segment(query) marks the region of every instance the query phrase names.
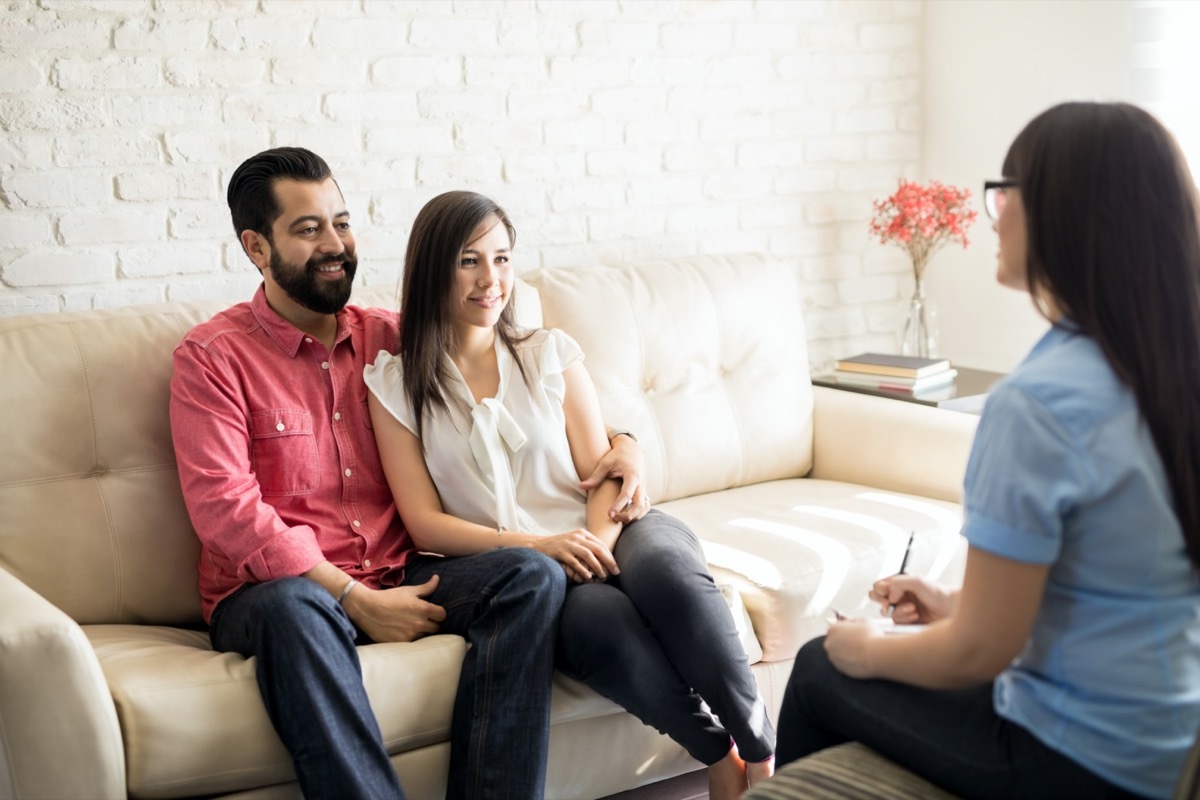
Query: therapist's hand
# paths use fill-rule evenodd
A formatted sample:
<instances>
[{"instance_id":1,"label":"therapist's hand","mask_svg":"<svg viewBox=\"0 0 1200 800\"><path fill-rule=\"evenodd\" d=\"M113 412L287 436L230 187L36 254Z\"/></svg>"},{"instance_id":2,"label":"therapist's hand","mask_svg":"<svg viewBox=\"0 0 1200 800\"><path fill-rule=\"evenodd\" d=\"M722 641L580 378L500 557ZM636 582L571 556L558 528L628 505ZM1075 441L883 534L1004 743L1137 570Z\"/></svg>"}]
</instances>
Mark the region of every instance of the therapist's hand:
<instances>
[{"instance_id":1,"label":"therapist's hand","mask_svg":"<svg viewBox=\"0 0 1200 800\"><path fill-rule=\"evenodd\" d=\"M872 666L871 653L874 641L883 635L876 625L867 620L853 619L838 622L832 625L827 632L824 643L826 652L833 666L847 676L860 679L871 678L876 676Z\"/></svg>"},{"instance_id":2,"label":"therapist's hand","mask_svg":"<svg viewBox=\"0 0 1200 800\"><path fill-rule=\"evenodd\" d=\"M948 589L915 576L904 574L899 574L875 581L869 593L869 598L881 605L881 614L887 616L890 608L894 606L891 616L896 624L930 623L950 616L953 612L957 598L957 590Z\"/></svg>"}]
</instances>

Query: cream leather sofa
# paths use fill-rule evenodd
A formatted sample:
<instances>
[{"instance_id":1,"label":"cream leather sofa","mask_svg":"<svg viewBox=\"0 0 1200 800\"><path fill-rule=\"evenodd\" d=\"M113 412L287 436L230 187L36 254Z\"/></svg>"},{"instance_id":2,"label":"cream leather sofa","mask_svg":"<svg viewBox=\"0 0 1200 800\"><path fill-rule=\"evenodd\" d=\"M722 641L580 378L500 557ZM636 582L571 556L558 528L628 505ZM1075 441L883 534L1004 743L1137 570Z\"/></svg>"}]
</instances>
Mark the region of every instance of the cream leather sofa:
<instances>
[{"instance_id":1,"label":"cream leather sofa","mask_svg":"<svg viewBox=\"0 0 1200 800\"><path fill-rule=\"evenodd\" d=\"M0 466L0 798L297 797L289 758L270 727L247 659L213 652L200 619L196 580L198 546L181 500L168 425L168 386L173 348L186 330L224 306L216 302L0 318L0 371L4 404ZM831 607L853 611L873 579L896 570L910 530L917 533L909 570L953 580L960 565L960 485L976 417L810 385L798 265L746 255L688 258L629 266L551 270L529 276L516 295L524 318L567 329L583 345L609 424L637 431L648 461L650 493L659 507L688 521L704 541L713 570L745 629L744 640L768 706L776 714L795 651L823 629ZM442 634L411 643L361 647L365 681L397 770L414 800L443 796L452 698L465 643ZM556 681L547 797L588 800L699 768L675 744L581 685L561 677ZM361 304L391 304L392 286L356 297ZM521 756L516 743L497 759Z\"/></svg>"}]
</instances>

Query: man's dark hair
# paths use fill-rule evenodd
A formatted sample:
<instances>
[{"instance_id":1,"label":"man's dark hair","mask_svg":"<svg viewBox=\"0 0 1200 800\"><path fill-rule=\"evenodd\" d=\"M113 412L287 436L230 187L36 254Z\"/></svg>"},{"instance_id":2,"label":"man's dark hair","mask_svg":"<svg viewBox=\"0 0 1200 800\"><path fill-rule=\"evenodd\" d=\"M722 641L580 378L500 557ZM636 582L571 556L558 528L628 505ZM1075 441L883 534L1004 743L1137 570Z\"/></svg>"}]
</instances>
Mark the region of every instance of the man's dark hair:
<instances>
[{"instance_id":1,"label":"man's dark hair","mask_svg":"<svg viewBox=\"0 0 1200 800\"><path fill-rule=\"evenodd\" d=\"M308 182L322 182L332 177L331 169L322 158L309 150L297 147L281 147L264 151L246 160L235 171L229 183L227 198L236 235L240 238L243 230L252 230L271 240L271 227L282 211L272 186L276 180L285 179Z\"/></svg>"}]
</instances>

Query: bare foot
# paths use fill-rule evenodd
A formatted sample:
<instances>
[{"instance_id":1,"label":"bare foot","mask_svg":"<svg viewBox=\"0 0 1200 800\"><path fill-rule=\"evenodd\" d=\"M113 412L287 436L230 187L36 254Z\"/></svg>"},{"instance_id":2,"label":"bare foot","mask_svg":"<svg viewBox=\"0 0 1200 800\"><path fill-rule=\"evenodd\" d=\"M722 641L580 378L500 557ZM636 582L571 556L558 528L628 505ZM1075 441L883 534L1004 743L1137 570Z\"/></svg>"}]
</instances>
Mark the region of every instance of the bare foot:
<instances>
[{"instance_id":1,"label":"bare foot","mask_svg":"<svg viewBox=\"0 0 1200 800\"><path fill-rule=\"evenodd\" d=\"M751 787L771 777L774 773L774 766L775 762L774 755L765 761L756 763L747 762L745 766L748 783Z\"/></svg>"},{"instance_id":2,"label":"bare foot","mask_svg":"<svg viewBox=\"0 0 1200 800\"><path fill-rule=\"evenodd\" d=\"M708 768L709 790L709 800L737 800L748 788L746 769L746 764L738 755L736 748L732 748L727 756Z\"/></svg>"}]
</instances>

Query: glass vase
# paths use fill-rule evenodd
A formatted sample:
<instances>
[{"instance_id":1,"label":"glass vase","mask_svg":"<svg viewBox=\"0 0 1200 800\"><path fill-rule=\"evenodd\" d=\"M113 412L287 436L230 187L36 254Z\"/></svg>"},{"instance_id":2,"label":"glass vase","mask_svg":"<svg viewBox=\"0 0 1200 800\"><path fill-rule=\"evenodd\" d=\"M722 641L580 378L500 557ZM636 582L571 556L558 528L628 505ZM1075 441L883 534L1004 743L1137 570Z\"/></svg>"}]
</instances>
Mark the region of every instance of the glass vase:
<instances>
[{"instance_id":1,"label":"glass vase","mask_svg":"<svg viewBox=\"0 0 1200 800\"><path fill-rule=\"evenodd\" d=\"M923 282L918 279L915 284L914 291L908 303L901 332L900 352L903 356L932 357L937 355L938 346L936 320L936 310L925 296Z\"/></svg>"}]
</instances>

